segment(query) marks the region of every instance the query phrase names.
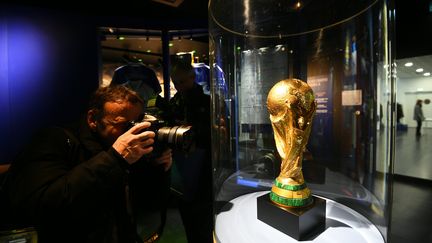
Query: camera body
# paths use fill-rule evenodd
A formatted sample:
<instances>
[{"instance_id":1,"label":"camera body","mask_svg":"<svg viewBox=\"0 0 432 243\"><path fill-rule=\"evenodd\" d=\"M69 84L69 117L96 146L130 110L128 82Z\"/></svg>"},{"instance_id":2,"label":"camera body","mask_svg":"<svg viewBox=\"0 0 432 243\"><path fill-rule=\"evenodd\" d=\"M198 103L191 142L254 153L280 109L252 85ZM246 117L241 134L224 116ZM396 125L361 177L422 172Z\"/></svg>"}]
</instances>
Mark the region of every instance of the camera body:
<instances>
[{"instance_id":1,"label":"camera body","mask_svg":"<svg viewBox=\"0 0 432 243\"><path fill-rule=\"evenodd\" d=\"M175 149L179 149L183 151L189 151L192 146L194 139L194 134L192 130L192 126L184 125L168 126L167 122L154 116L155 115L145 114L142 120L137 121L133 121L130 123L130 127L134 126L139 123L144 122L148 122L152 125L145 130L150 131L154 131L155 135L153 147L154 149L152 153L153 157L158 157L165 149L170 148Z\"/></svg>"}]
</instances>

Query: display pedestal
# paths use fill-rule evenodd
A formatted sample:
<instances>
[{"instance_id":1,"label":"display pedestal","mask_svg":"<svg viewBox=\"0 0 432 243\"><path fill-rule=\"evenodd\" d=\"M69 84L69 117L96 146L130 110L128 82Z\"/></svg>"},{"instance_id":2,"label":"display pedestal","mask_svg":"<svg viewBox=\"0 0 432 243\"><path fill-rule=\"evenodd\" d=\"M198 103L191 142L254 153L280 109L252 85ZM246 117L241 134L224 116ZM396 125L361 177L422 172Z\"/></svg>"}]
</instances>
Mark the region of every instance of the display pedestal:
<instances>
[{"instance_id":1,"label":"display pedestal","mask_svg":"<svg viewBox=\"0 0 432 243\"><path fill-rule=\"evenodd\" d=\"M269 194L269 191L260 191L242 195L231 200L222 208L216 216L214 237L218 243L234 242L237 243L299 243L299 241L282 232L258 219L257 214L257 198L265 194ZM326 202L326 230L308 242L319 243L384 243L386 242L377 227L365 217L354 210L342 204L336 202L330 199L323 198Z\"/></svg>"},{"instance_id":2,"label":"display pedestal","mask_svg":"<svg viewBox=\"0 0 432 243\"><path fill-rule=\"evenodd\" d=\"M325 230L326 214L326 200L313 196L313 203L309 206L298 208L285 208L275 204L270 200L269 193L264 194L264 195L257 197L257 218L263 222L284 233L297 240L306 240L311 237L319 234Z\"/></svg>"}]
</instances>

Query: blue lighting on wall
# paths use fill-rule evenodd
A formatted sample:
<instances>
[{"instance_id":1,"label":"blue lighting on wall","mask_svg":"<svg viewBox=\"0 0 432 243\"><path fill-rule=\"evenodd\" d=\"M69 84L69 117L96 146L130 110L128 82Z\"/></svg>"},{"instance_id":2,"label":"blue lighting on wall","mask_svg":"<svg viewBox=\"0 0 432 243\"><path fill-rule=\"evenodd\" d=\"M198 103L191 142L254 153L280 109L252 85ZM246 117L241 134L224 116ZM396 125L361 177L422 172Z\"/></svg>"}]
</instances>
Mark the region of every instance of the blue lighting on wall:
<instances>
[{"instance_id":1,"label":"blue lighting on wall","mask_svg":"<svg viewBox=\"0 0 432 243\"><path fill-rule=\"evenodd\" d=\"M9 74L9 84L12 92L16 94L20 100L22 98L27 101L26 95L33 94L41 90L41 86L44 82L44 77L50 72L48 62L49 53L54 46L50 44L40 27L38 28L29 23L21 21L15 21L17 22L8 23L8 38L7 43Z\"/></svg>"},{"instance_id":2,"label":"blue lighting on wall","mask_svg":"<svg viewBox=\"0 0 432 243\"><path fill-rule=\"evenodd\" d=\"M1 114L0 125L0 144L1 148L0 157L0 164L10 162L15 152L16 147L20 146L19 141L21 137L28 136L25 133L36 124L38 119L37 114L43 107L43 100L47 100L47 78L52 72L49 65L50 59L50 54L54 46L44 33L43 26L36 26L31 20L11 17L9 18L1 18L0 23L0 110ZM23 123L31 123L22 129Z\"/></svg>"}]
</instances>

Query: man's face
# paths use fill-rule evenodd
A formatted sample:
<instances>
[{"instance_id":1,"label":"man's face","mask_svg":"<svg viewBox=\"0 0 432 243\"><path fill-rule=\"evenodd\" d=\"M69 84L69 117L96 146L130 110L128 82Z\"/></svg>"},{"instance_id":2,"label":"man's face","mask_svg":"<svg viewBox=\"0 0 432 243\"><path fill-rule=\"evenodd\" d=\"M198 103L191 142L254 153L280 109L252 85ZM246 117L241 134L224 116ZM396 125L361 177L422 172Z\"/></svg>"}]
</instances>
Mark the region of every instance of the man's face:
<instances>
[{"instance_id":1,"label":"man's face","mask_svg":"<svg viewBox=\"0 0 432 243\"><path fill-rule=\"evenodd\" d=\"M182 70L176 70L178 71L172 73L171 76L172 80L177 91L181 93L185 92L193 88L193 86L195 79L194 75L188 73Z\"/></svg>"},{"instance_id":2,"label":"man's face","mask_svg":"<svg viewBox=\"0 0 432 243\"><path fill-rule=\"evenodd\" d=\"M143 111L142 105L138 103L135 104L125 101L119 103L117 102L109 102L105 103L104 108L104 113L102 118L97 122L96 131L99 135L106 143L110 145L114 143L119 136L126 132L129 127L130 122L139 119Z\"/></svg>"}]
</instances>

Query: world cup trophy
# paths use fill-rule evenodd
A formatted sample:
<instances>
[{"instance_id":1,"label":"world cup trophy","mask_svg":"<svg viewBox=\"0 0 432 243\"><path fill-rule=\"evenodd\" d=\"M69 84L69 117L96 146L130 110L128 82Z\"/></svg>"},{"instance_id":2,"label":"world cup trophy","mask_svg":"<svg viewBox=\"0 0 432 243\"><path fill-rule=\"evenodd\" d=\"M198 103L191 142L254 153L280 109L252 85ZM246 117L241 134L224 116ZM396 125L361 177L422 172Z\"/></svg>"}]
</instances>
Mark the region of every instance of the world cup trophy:
<instances>
[{"instance_id":1,"label":"world cup trophy","mask_svg":"<svg viewBox=\"0 0 432 243\"><path fill-rule=\"evenodd\" d=\"M303 153L307 144L309 136L311 132L312 122L317 106L312 89L307 83L297 79L288 79L277 82L269 92L267 100L267 105L273 130L277 150L281 158L281 171L279 175L275 180L270 193L264 194L257 198L257 218L263 222L273 227L297 240L305 240L324 231L326 219L326 200L312 195L310 190L306 185L302 171L302 165Z\"/></svg>"},{"instance_id":2,"label":"world cup trophy","mask_svg":"<svg viewBox=\"0 0 432 243\"><path fill-rule=\"evenodd\" d=\"M281 165L281 171L278 177L276 178L270 194L270 199L276 204L283 207L303 207L311 204L312 200L311 193L305 182L302 171L302 165L303 153L307 144L311 130L312 122L317 106L312 89L307 83L297 79L286 79L275 84L269 92L267 100L267 106L270 116L277 150L282 160Z\"/></svg>"}]
</instances>

